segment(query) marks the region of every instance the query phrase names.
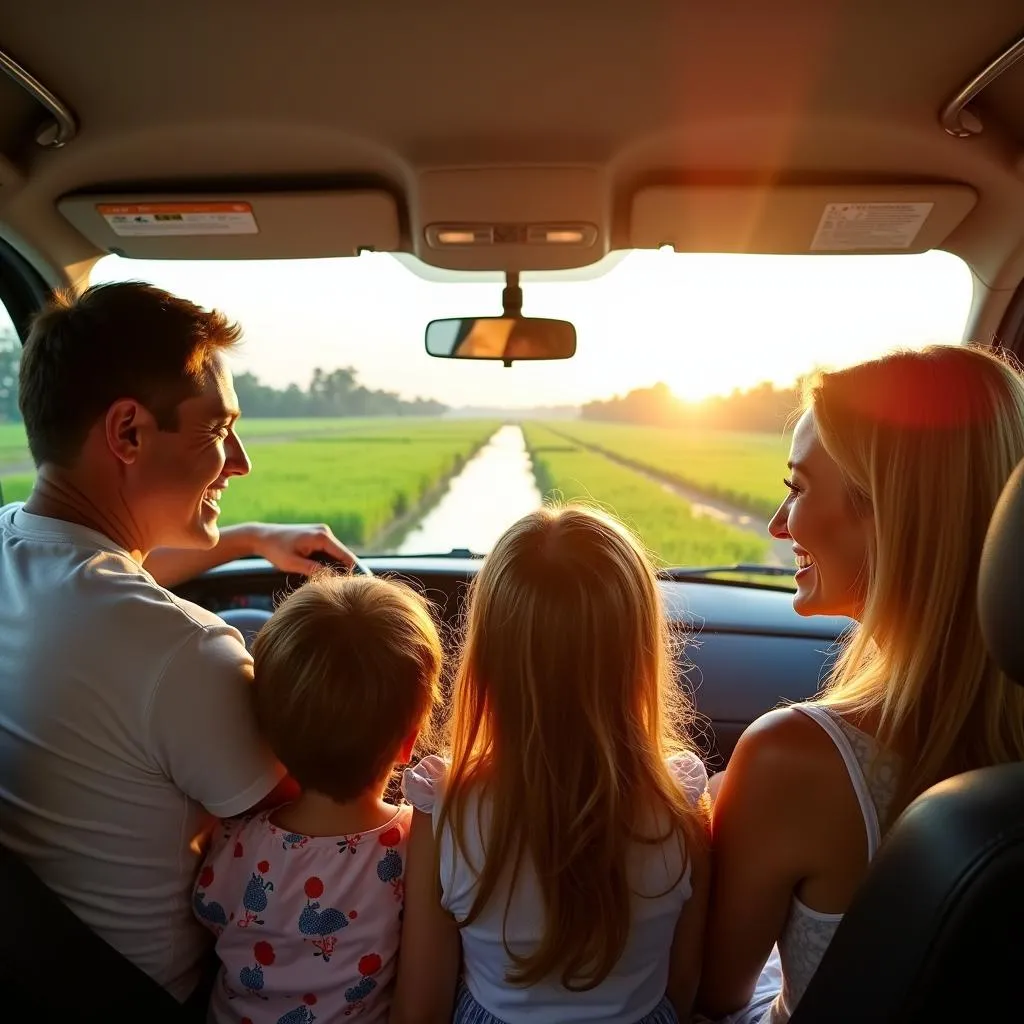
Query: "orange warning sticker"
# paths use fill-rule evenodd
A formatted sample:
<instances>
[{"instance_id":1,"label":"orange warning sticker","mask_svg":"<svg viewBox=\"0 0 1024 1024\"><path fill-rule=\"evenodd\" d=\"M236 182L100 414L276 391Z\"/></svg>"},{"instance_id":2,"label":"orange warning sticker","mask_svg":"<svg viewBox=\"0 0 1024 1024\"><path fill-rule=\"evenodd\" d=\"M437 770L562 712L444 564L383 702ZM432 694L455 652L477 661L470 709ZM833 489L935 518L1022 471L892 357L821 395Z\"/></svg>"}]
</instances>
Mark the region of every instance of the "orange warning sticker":
<instances>
[{"instance_id":1,"label":"orange warning sticker","mask_svg":"<svg viewBox=\"0 0 1024 1024\"><path fill-rule=\"evenodd\" d=\"M120 237L152 237L245 234L257 234L258 228L250 204L243 202L164 202L135 204L97 204L96 210L107 222L113 232Z\"/></svg>"}]
</instances>

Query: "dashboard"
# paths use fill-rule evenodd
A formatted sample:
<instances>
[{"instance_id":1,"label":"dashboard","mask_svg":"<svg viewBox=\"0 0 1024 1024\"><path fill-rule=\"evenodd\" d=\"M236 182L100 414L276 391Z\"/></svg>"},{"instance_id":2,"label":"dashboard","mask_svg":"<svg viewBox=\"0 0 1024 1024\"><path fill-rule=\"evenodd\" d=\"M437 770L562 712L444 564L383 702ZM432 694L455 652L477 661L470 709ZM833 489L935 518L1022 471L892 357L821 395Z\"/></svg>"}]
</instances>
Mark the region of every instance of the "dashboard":
<instances>
[{"instance_id":1,"label":"dashboard","mask_svg":"<svg viewBox=\"0 0 1024 1024\"><path fill-rule=\"evenodd\" d=\"M666 581L661 582L666 610L675 633L682 641L677 658L680 684L687 689L701 718L696 738L711 771L724 767L742 731L757 717L781 703L808 699L821 688L842 634L852 626L849 620L829 617L802 618L793 611L790 591L725 583L716 580ZM286 576L262 559L245 559L225 564L175 589L180 596L210 609L241 630L248 642L282 595L301 583L301 578ZM380 556L361 560L376 575L404 580L431 601L448 640L448 654L453 654L468 587L481 564L478 558Z\"/></svg>"}]
</instances>

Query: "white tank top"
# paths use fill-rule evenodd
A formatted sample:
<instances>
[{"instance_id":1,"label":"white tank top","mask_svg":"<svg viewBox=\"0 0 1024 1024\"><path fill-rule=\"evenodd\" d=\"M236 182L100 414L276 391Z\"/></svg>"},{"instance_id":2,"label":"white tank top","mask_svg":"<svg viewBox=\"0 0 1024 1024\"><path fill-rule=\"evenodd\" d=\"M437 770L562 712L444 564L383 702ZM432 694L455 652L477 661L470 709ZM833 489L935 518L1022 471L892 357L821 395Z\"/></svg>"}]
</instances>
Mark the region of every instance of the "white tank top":
<instances>
[{"instance_id":1,"label":"white tank top","mask_svg":"<svg viewBox=\"0 0 1024 1024\"><path fill-rule=\"evenodd\" d=\"M524 863L510 900L506 879L474 923L460 926L463 976L468 991L486 1013L508 1024L597 1024L628 1024L646 1018L664 998L669 972L672 938L681 910L692 894L689 863L684 866L682 849L674 836L661 845L638 842L630 852L630 885L638 897L631 902L630 936L612 972L597 986L582 992L567 990L554 978L527 987L511 985L504 979L513 966L508 951L524 955L534 949L542 936L543 902L532 864ZM439 835L439 861L442 907L458 921L464 921L476 898L478 878L487 853L483 839L493 807L488 801L468 800L463 844L455 841L450 821ZM431 815L436 829L444 800L447 765L439 756L428 756L403 774L403 793L417 810ZM707 793L707 776L703 763L694 753L686 753L669 761L668 768L692 804L696 805Z\"/></svg>"},{"instance_id":2,"label":"white tank top","mask_svg":"<svg viewBox=\"0 0 1024 1024\"><path fill-rule=\"evenodd\" d=\"M896 790L898 759L880 747L875 738L851 725L835 712L820 705L796 704L795 708L814 720L830 736L842 757L863 816L867 839L867 857L870 863L881 841L880 821L885 819ZM767 1024L786 1024L804 993L844 915L824 913L808 907L794 895L788 918L777 944L782 971L781 990L762 1020Z\"/></svg>"}]
</instances>

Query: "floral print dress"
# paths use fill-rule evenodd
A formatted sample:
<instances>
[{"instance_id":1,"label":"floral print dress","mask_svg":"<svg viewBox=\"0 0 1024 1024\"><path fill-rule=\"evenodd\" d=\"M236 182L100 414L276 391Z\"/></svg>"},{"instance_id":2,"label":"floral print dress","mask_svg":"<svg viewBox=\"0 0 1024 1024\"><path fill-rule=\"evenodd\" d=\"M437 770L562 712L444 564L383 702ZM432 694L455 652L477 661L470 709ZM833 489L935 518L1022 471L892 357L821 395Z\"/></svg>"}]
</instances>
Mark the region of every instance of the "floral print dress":
<instances>
[{"instance_id":1,"label":"floral print dress","mask_svg":"<svg viewBox=\"0 0 1024 1024\"><path fill-rule=\"evenodd\" d=\"M192 893L194 914L216 937L216 952L222 964L211 999L210 1019L218 1024L307 1024L358 1018L361 1024L387 1020L397 959L404 891L402 876L412 808L403 806L386 825L364 833L330 837L312 837L289 832L272 824L270 812L221 823Z\"/></svg>"}]
</instances>

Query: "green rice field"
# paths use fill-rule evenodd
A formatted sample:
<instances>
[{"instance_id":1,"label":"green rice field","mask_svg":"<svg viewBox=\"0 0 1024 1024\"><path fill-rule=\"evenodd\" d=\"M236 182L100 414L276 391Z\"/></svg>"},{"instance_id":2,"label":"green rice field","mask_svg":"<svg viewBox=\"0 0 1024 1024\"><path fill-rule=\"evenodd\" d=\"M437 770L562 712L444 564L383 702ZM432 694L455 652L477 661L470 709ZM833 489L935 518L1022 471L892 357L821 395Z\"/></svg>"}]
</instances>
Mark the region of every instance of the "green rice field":
<instances>
[{"instance_id":1,"label":"green rice field","mask_svg":"<svg viewBox=\"0 0 1024 1024\"><path fill-rule=\"evenodd\" d=\"M377 546L383 533L393 524L408 517L435 488L460 470L463 464L492 435L498 424L480 421L407 420L336 421L335 429L325 429L325 421L251 421L241 432L255 469L249 477L233 479L221 503L223 525L254 520L273 522L326 522L343 542L359 549Z\"/></svg>"},{"instance_id":2,"label":"green rice field","mask_svg":"<svg viewBox=\"0 0 1024 1024\"><path fill-rule=\"evenodd\" d=\"M549 425L560 433L595 449L602 450L730 503L766 519L771 517L785 496L783 481L789 449L789 435L739 433L720 431L699 431L602 423L590 421L569 421Z\"/></svg>"},{"instance_id":3,"label":"green rice field","mask_svg":"<svg viewBox=\"0 0 1024 1024\"><path fill-rule=\"evenodd\" d=\"M0 424L0 466L13 462L23 462L29 459L24 429L21 424Z\"/></svg>"},{"instance_id":4,"label":"green rice field","mask_svg":"<svg viewBox=\"0 0 1024 1024\"><path fill-rule=\"evenodd\" d=\"M768 553L768 540L710 519L693 516L689 504L659 484L593 451L581 447L566 439L559 423L559 434L545 426L529 424L524 429L539 487L545 496L567 501L581 499L595 503L616 515L639 533L646 545L661 563L669 565L698 565L764 561Z\"/></svg>"},{"instance_id":5,"label":"green rice field","mask_svg":"<svg viewBox=\"0 0 1024 1024\"><path fill-rule=\"evenodd\" d=\"M685 485L767 520L781 500L789 438L770 435L683 431L581 421L561 421L549 424L529 423L523 428L541 494L569 499L586 498L627 520L663 564L678 565L765 561L769 553L768 537L693 513L691 505L650 473ZM344 542L359 550L393 550L397 539L444 490L444 485L498 429L497 421L442 419L244 419L239 430L255 467L252 476L232 480L222 502L224 525L252 520L327 523ZM5 501L25 499L34 477L21 425L0 425L0 477ZM501 501L501 495L486 494L480 501Z\"/></svg>"},{"instance_id":6,"label":"green rice field","mask_svg":"<svg viewBox=\"0 0 1024 1024\"><path fill-rule=\"evenodd\" d=\"M222 501L222 525L257 520L283 522L326 522L343 542L361 550L381 542L389 527L405 519L494 433L497 423L481 421L448 421L433 419L328 420L247 420L240 432L254 466L252 476L232 479ZM5 501L21 500L28 494L34 475L31 471L10 473L6 467L22 468L29 459L21 427L0 426L0 476Z\"/></svg>"},{"instance_id":7,"label":"green rice field","mask_svg":"<svg viewBox=\"0 0 1024 1024\"><path fill-rule=\"evenodd\" d=\"M21 424L6 424L0 424L0 484L2 488L4 501L24 500L30 491L34 477L31 457L28 451L24 429Z\"/></svg>"}]
</instances>

